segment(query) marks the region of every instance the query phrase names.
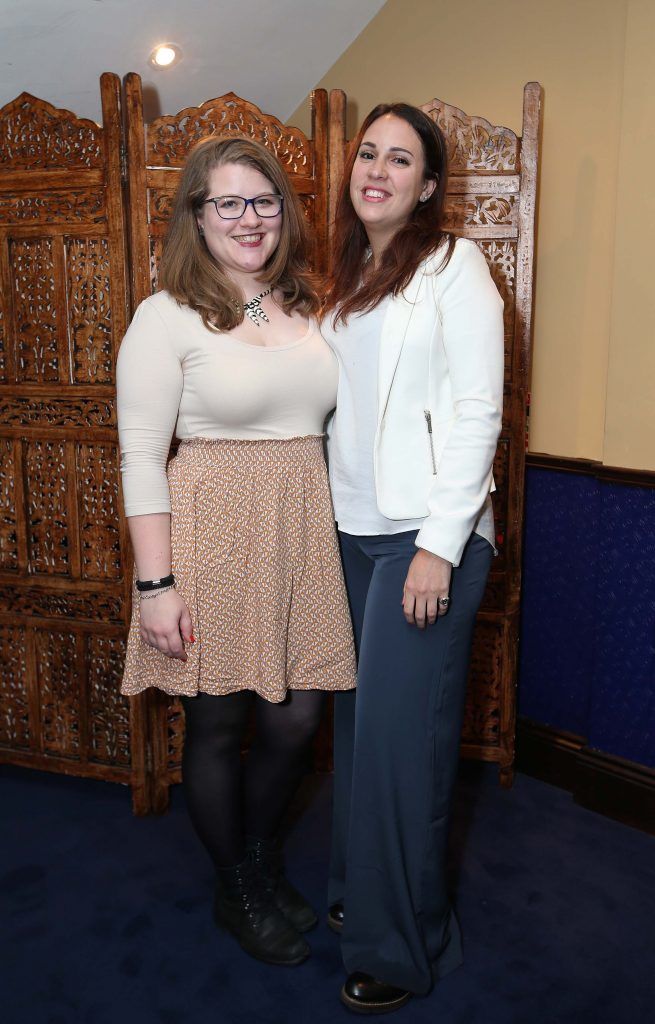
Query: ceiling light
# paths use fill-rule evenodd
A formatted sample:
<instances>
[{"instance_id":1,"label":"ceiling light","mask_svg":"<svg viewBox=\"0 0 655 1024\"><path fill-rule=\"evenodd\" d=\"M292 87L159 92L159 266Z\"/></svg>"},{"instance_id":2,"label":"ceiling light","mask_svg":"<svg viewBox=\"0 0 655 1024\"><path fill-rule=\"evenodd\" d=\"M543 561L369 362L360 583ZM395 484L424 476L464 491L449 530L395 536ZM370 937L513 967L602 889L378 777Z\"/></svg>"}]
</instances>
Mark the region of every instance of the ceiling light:
<instances>
[{"instance_id":1,"label":"ceiling light","mask_svg":"<svg viewBox=\"0 0 655 1024\"><path fill-rule=\"evenodd\" d=\"M155 47L149 57L149 61L153 66L162 68L170 66L179 61L181 54L180 48L171 43L165 43Z\"/></svg>"}]
</instances>

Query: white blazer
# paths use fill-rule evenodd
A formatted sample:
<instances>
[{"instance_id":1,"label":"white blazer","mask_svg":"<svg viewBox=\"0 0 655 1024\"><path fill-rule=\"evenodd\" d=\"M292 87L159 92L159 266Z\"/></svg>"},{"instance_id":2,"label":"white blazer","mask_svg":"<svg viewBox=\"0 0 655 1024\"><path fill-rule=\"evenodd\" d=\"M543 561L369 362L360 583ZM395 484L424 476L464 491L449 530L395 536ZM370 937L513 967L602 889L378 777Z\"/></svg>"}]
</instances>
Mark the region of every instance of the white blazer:
<instances>
[{"instance_id":1,"label":"white blazer","mask_svg":"<svg viewBox=\"0 0 655 1024\"><path fill-rule=\"evenodd\" d=\"M391 519L425 518L415 544L440 555L457 566L488 494L494 489L492 466L502 421L504 349L503 302L491 278L484 256L473 241L459 238L446 269L437 272L444 254L441 249L421 265L402 296L392 299L386 312L380 345L378 379L378 418L374 449L374 464L377 504L382 514Z\"/></svg>"}]
</instances>

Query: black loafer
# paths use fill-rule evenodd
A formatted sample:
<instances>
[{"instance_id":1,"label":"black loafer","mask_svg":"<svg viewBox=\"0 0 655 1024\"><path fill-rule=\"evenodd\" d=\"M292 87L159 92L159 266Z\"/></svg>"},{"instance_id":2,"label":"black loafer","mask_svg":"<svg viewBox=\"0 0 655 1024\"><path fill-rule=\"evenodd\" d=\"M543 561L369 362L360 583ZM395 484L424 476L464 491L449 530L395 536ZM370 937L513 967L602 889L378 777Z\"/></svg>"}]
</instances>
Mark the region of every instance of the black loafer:
<instances>
[{"instance_id":1,"label":"black loafer","mask_svg":"<svg viewBox=\"0 0 655 1024\"><path fill-rule=\"evenodd\" d=\"M393 1012L406 1004L412 998L412 993L377 980L364 972L353 972L347 979L341 991L341 1001L351 1011L362 1014L377 1014Z\"/></svg>"},{"instance_id":2,"label":"black loafer","mask_svg":"<svg viewBox=\"0 0 655 1024\"><path fill-rule=\"evenodd\" d=\"M327 917L327 922L328 926L333 932L338 933L342 931L344 920L344 907L342 903L334 903L329 909Z\"/></svg>"}]
</instances>

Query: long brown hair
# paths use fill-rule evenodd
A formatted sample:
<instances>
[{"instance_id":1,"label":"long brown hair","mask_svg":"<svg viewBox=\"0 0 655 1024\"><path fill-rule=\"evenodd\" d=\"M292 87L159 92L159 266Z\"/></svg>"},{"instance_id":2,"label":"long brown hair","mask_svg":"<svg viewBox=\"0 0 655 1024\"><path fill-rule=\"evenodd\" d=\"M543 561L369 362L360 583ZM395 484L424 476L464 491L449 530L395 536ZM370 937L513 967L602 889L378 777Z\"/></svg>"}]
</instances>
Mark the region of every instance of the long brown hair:
<instances>
[{"instance_id":1,"label":"long brown hair","mask_svg":"<svg viewBox=\"0 0 655 1024\"><path fill-rule=\"evenodd\" d=\"M447 147L441 130L422 110L406 103L379 104L367 115L349 151L336 207L333 264L324 310L334 310L334 327L340 322L346 323L350 314L372 310L389 294L398 296L408 284L425 258L446 242L441 269L449 262L456 238L443 230L444 209L447 181ZM350 178L364 135L373 122L387 114L403 119L411 126L420 138L423 150L425 178L437 182L433 192L426 201L417 203L408 220L395 234L386 247L374 274L362 286L361 273L369 243L364 227L355 212L350 196Z\"/></svg>"},{"instance_id":2,"label":"long brown hair","mask_svg":"<svg viewBox=\"0 0 655 1024\"><path fill-rule=\"evenodd\" d=\"M208 328L226 331L243 322L243 296L240 289L210 253L198 229L197 216L203 201L208 198L209 176L212 170L227 163L243 164L262 173L284 199L279 243L260 274L261 281L282 292L282 307L286 313L296 310L306 316L318 311L319 300L308 266L307 256L308 236L305 218L298 198L278 160L262 144L243 137L212 137L198 144L188 157L178 189L160 264L159 285L173 297L197 311Z\"/></svg>"}]
</instances>

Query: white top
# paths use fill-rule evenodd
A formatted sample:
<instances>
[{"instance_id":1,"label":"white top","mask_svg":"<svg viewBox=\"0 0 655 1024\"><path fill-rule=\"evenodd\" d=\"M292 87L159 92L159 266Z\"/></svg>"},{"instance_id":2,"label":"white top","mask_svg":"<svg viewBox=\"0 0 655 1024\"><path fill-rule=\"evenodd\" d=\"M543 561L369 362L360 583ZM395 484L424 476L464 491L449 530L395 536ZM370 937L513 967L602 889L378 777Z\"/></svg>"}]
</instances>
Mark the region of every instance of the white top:
<instances>
[{"instance_id":1,"label":"white top","mask_svg":"<svg viewBox=\"0 0 655 1024\"><path fill-rule=\"evenodd\" d=\"M339 377L337 409L329 430L329 473L336 521L341 531L356 535L373 535L392 534L419 529L423 519L392 520L381 514L377 506L374 473L374 447L378 410L377 387L380 337L389 300L386 298L370 312L350 316L346 329L340 326L335 332L329 315L322 324L322 334L335 353L339 363Z\"/></svg>"},{"instance_id":2,"label":"white top","mask_svg":"<svg viewBox=\"0 0 655 1024\"><path fill-rule=\"evenodd\" d=\"M379 409L378 405L379 357L382 332L391 299L387 297L371 311L349 317L347 325L340 324L334 331L331 315L326 316L321 328L324 337L337 356L339 364L339 379L337 407L329 429L329 467L335 516L340 530L356 535L392 534L422 528L426 518L388 518L380 512L377 501L374 468L374 452ZM495 529L491 495L487 496L473 525L473 531L487 540L495 550ZM417 430L410 440L412 445L433 447L421 414Z\"/></svg>"},{"instance_id":3,"label":"white top","mask_svg":"<svg viewBox=\"0 0 655 1024\"><path fill-rule=\"evenodd\" d=\"M232 335L206 329L199 314L174 300L167 292L159 292L141 303L121 345L117 366L117 405L125 511L127 516L171 511L166 465L173 433L180 439L195 437L248 439L287 438L322 434L326 417L335 404L338 375L337 362L312 321L303 337L285 346L263 347L242 342Z\"/></svg>"}]
</instances>

